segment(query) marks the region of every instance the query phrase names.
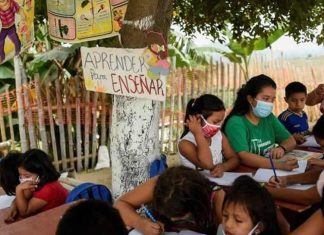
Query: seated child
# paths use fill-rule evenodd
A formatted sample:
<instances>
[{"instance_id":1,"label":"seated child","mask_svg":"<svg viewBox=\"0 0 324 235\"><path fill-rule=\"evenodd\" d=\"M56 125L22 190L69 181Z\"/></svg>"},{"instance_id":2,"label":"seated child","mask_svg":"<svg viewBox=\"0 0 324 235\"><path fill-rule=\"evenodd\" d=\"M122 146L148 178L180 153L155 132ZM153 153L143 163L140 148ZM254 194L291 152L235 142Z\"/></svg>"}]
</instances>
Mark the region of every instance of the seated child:
<instances>
[{"instance_id":1,"label":"seated child","mask_svg":"<svg viewBox=\"0 0 324 235\"><path fill-rule=\"evenodd\" d=\"M214 187L215 185L197 171L183 166L169 168L159 176L155 177L140 185L133 190L120 197L114 205L119 211L126 225L135 229L144 234L161 234L165 231L177 232L185 230L189 230L205 234L215 234L217 226L217 218L221 218L221 207L224 194L223 190L215 191ZM141 216L136 212L143 204L150 203L152 208L153 220Z\"/></svg>"},{"instance_id":2,"label":"seated child","mask_svg":"<svg viewBox=\"0 0 324 235\"><path fill-rule=\"evenodd\" d=\"M181 164L194 169L203 169L207 172L216 177L221 177L224 172L233 170L239 166L239 158L230 146L226 136L222 133L220 124L222 123L225 115L225 108L223 103L217 96L206 94L195 99L191 99L188 104L186 110L184 130L178 145L179 148ZM226 161L222 162L225 156Z\"/></svg>"},{"instance_id":3,"label":"seated child","mask_svg":"<svg viewBox=\"0 0 324 235\"><path fill-rule=\"evenodd\" d=\"M223 211L222 224L219 229L217 234L221 234L220 230L223 230L223 234L240 235L254 234L263 235L278 235L282 234L279 227L276 210L273 199L267 190L249 176L241 176L235 180L230 190L226 193L223 205ZM290 230L288 224L283 224L283 227L287 227L286 230ZM279 221L283 223L283 220Z\"/></svg>"},{"instance_id":4,"label":"seated child","mask_svg":"<svg viewBox=\"0 0 324 235\"><path fill-rule=\"evenodd\" d=\"M107 203L103 201L95 200L88 200L86 201L82 201L73 206L69 209L65 213L59 223L57 228L56 235L70 235L74 234L81 235L91 235L89 234L102 235L110 234L119 235L127 235L128 232L120 216L119 212Z\"/></svg>"},{"instance_id":5,"label":"seated child","mask_svg":"<svg viewBox=\"0 0 324 235\"><path fill-rule=\"evenodd\" d=\"M318 193L321 197L321 210L319 210L312 215L308 220L290 234L293 235L302 235L306 234L319 235L324 235L324 172L322 172L317 183L317 189Z\"/></svg>"},{"instance_id":6,"label":"seated child","mask_svg":"<svg viewBox=\"0 0 324 235\"><path fill-rule=\"evenodd\" d=\"M313 134L316 141L321 147L324 151L324 115L322 115L316 123L313 128L312 133ZM316 166L323 167L324 169L324 160L322 159L318 159L314 158L309 160L309 164L312 166Z\"/></svg>"},{"instance_id":7,"label":"seated child","mask_svg":"<svg viewBox=\"0 0 324 235\"><path fill-rule=\"evenodd\" d=\"M68 192L58 181L60 174L56 171L47 154L41 150L37 149L33 149L23 153L22 159L18 165L18 168L20 184L16 188L16 198L15 203L20 216L26 217L64 204L67 196Z\"/></svg>"},{"instance_id":8,"label":"seated child","mask_svg":"<svg viewBox=\"0 0 324 235\"><path fill-rule=\"evenodd\" d=\"M307 89L302 83L298 82L292 82L287 85L285 89L285 100L288 105L288 109L280 114L278 118L280 121L286 128L294 137L297 143L300 144L305 141L304 136L308 134L309 130L307 114L303 110L305 105L307 94Z\"/></svg>"}]
</instances>

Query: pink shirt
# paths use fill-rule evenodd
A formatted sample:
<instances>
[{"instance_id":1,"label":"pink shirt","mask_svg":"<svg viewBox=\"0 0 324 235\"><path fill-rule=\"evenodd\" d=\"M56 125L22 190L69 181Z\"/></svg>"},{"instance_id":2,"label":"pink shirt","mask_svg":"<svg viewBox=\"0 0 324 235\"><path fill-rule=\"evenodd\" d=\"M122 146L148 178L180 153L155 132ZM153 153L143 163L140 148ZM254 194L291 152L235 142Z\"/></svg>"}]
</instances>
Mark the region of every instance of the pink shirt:
<instances>
[{"instance_id":1,"label":"pink shirt","mask_svg":"<svg viewBox=\"0 0 324 235\"><path fill-rule=\"evenodd\" d=\"M5 11L1 10L0 11L0 19L2 23L2 28L8 28L12 26L15 22L15 13L17 13L19 11L20 7L18 3L13 0L9 0L10 7L6 10Z\"/></svg>"}]
</instances>

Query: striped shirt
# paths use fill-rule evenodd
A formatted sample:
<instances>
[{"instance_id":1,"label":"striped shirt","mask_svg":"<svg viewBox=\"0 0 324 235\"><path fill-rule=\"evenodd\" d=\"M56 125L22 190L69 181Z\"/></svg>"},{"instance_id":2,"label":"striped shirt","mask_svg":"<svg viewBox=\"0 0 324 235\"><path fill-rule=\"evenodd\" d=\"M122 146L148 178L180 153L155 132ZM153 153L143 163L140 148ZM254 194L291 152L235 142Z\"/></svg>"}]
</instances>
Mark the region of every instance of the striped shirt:
<instances>
[{"instance_id":1,"label":"striped shirt","mask_svg":"<svg viewBox=\"0 0 324 235\"><path fill-rule=\"evenodd\" d=\"M18 3L13 0L9 0L10 7L6 10L4 10L0 9L0 19L2 23L2 28L8 28L15 24L15 14L19 11L20 7Z\"/></svg>"}]
</instances>

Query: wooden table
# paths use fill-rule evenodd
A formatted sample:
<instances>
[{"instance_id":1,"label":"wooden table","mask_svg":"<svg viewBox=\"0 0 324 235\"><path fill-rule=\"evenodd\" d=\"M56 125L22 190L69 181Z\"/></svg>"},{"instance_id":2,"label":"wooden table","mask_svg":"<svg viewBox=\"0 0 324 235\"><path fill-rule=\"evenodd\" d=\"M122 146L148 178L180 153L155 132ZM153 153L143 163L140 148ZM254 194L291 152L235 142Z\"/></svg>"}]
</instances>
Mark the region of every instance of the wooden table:
<instances>
[{"instance_id":1,"label":"wooden table","mask_svg":"<svg viewBox=\"0 0 324 235\"><path fill-rule=\"evenodd\" d=\"M18 221L7 225L4 221L6 215L9 210L9 208L4 209L0 210L0 234L3 235L55 235L56 229L59 221L61 217L70 206L71 208L71 204L64 204L64 205L52 209L35 215Z\"/></svg>"}]
</instances>

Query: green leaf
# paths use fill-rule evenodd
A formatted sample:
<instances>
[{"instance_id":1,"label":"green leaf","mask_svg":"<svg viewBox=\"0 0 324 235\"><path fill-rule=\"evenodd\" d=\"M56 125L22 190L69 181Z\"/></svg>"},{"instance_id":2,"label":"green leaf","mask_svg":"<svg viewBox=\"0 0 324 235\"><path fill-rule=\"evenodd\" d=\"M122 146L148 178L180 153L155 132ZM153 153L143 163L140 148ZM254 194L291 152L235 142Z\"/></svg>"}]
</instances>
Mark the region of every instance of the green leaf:
<instances>
[{"instance_id":1,"label":"green leaf","mask_svg":"<svg viewBox=\"0 0 324 235\"><path fill-rule=\"evenodd\" d=\"M15 77L14 69L12 65L11 66L10 62L7 62L1 65L0 66L0 79L14 79Z\"/></svg>"},{"instance_id":2,"label":"green leaf","mask_svg":"<svg viewBox=\"0 0 324 235\"><path fill-rule=\"evenodd\" d=\"M42 53L35 56L34 62L43 61L55 60L64 61L75 52L76 49L80 47L80 44L76 44L78 45L73 45L73 47L56 47L51 50L47 52Z\"/></svg>"},{"instance_id":3,"label":"green leaf","mask_svg":"<svg viewBox=\"0 0 324 235\"><path fill-rule=\"evenodd\" d=\"M261 50L265 49L270 46L277 40L286 33L285 32L285 31L281 29L277 29L277 30L270 34L271 35L267 38L258 38L258 39L254 41L254 50Z\"/></svg>"}]
</instances>

